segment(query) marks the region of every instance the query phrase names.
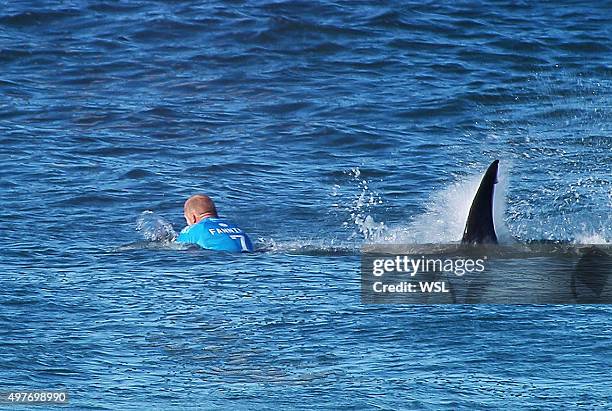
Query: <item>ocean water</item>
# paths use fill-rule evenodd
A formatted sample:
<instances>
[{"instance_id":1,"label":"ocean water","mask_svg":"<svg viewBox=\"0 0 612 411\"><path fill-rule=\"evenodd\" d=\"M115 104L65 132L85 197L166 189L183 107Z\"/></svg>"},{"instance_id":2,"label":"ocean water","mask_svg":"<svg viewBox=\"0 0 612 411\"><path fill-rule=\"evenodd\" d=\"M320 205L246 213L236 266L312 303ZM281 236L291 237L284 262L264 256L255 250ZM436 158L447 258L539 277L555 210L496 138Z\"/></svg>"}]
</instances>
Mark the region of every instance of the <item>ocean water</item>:
<instances>
[{"instance_id":1,"label":"ocean water","mask_svg":"<svg viewBox=\"0 0 612 411\"><path fill-rule=\"evenodd\" d=\"M459 240L479 175L494 158L502 160L495 221L504 238L607 244L612 243L612 3L491 1L484 2L314 1L94 1L5 1L0 15L0 389L65 389L73 409L611 409L612 310L606 305L367 305L360 302L360 246L371 243L442 243ZM182 203L197 191L213 196L221 213L239 223L257 243L255 254L233 255L177 246L167 240L183 226Z\"/></svg>"}]
</instances>

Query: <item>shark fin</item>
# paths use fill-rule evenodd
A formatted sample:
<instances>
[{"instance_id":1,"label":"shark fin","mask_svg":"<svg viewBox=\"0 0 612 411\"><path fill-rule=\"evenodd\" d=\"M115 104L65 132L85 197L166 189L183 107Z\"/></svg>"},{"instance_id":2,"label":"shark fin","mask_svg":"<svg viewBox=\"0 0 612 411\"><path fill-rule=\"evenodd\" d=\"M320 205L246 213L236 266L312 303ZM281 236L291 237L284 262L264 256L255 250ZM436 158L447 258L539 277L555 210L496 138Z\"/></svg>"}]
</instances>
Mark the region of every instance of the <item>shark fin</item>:
<instances>
[{"instance_id":1,"label":"shark fin","mask_svg":"<svg viewBox=\"0 0 612 411\"><path fill-rule=\"evenodd\" d=\"M494 226L493 213L494 186L497 182L497 177L499 160L494 160L489 167L482 178L480 185L472 203L461 242L464 244L485 244L483 243L496 244L498 241Z\"/></svg>"}]
</instances>

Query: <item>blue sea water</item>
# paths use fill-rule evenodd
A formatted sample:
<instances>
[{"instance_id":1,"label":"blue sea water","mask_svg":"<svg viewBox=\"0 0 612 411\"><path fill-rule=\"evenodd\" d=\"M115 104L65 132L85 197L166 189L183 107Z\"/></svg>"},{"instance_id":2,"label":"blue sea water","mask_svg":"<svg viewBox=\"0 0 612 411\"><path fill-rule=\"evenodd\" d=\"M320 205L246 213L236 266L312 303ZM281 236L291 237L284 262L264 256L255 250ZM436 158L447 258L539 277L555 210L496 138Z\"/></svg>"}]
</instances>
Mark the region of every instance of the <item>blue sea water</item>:
<instances>
[{"instance_id":1,"label":"blue sea water","mask_svg":"<svg viewBox=\"0 0 612 411\"><path fill-rule=\"evenodd\" d=\"M4 1L0 17L0 389L66 389L73 409L611 409L612 310L606 305L459 305L453 306L363 305L359 297L360 246L365 243L440 243L459 240L475 182L491 160L501 158L503 195L498 218L506 235L523 240L553 240L607 244L612 243L612 3L492 1L481 2L317 1ZM198 191L213 196L222 215L237 221L256 241L257 253L237 255L180 247L165 241L183 226L182 201Z\"/></svg>"}]
</instances>

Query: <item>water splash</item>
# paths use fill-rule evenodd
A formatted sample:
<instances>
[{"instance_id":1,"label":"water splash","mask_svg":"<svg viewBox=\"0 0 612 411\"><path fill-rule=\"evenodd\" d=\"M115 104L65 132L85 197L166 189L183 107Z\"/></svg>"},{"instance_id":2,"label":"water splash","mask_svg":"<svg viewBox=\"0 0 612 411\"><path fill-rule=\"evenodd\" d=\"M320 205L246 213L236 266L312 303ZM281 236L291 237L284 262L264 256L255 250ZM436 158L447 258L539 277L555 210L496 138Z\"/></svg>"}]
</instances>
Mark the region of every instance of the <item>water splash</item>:
<instances>
[{"instance_id":1,"label":"water splash","mask_svg":"<svg viewBox=\"0 0 612 411\"><path fill-rule=\"evenodd\" d=\"M609 100L612 82L596 73L576 73L557 66L556 70L535 74L525 85L524 94L530 96L535 105L526 111L522 105L517 105L515 110L504 109L481 113L490 129L489 134L496 137L489 140L496 145L502 145L506 156L514 159L516 183L511 185L508 195L506 220L517 238L522 241L536 240L589 241L590 236L595 240L612 241L610 210L612 206L612 186L609 163L612 140L608 137L612 131L611 114ZM498 148L489 146L488 151Z\"/></svg>"},{"instance_id":2,"label":"water splash","mask_svg":"<svg viewBox=\"0 0 612 411\"><path fill-rule=\"evenodd\" d=\"M354 239L360 236L366 241L371 241L381 236L387 228L383 222L376 222L370 213L375 206L383 204L382 197L376 192L370 189L370 185L369 181L361 176L361 171L358 167L354 167L347 173L350 177L351 183L357 186L357 194L352 198L347 209L351 220L345 222L343 226L353 226L356 231L351 234L349 239Z\"/></svg>"},{"instance_id":3,"label":"water splash","mask_svg":"<svg viewBox=\"0 0 612 411\"><path fill-rule=\"evenodd\" d=\"M612 244L612 240L601 233L589 232L584 232L586 233L581 233L577 235L574 241L575 244L586 244L593 245Z\"/></svg>"},{"instance_id":4,"label":"water splash","mask_svg":"<svg viewBox=\"0 0 612 411\"><path fill-rule=\"evenodd\" d=\"M459 241L462 236L472 202L482 179L482 173L479 172L454 183L447 187L432 193L425 207L425 212L415 217L406 225L389 227L373 239L373 243L416 244L429 244L452 243ZM494 222L500 243L505 243L511 241L512 236L509 231L504 220L505 210L505 195L508 183L508 166L500 166L497 185L495 189L494 206Z\"/></svg>"},{"instance_id":5,"label":"water splash","mask_svg":"<svg viewBox=\"0 0 612 411\"><path fill-rule=\"evenodd\" d=\"M375 191L370 188L370 182L364 177L359 167L354 167L342 173L348 177L348 184L335 184L330 188L329 195L332 200L330 212L339 216L343 220L342 229L349 231L348 238L338 232L338 238L304 238L287 241L270 238L259 238L254 245L258 252L271 252L290 253L308 255L354 255L358 253L363 241L371 241L381 235L387 228L383 222L376 222L371 214L375 208L383 204L382 197Z\"/></svg>"},{"instance_id":6,"label":"water splash","mask_svg":"<svg viewBox=\"0 0 612 411\"><path fill-rule=\"evenodd\" d=\"M171 224L162 217L157 215L152 210L144 210L139 216L136 221L136 230L140 232L146 241L162 243L168 243L172 242L176 239L177 234Z\"/></svg>"}]
</instances>

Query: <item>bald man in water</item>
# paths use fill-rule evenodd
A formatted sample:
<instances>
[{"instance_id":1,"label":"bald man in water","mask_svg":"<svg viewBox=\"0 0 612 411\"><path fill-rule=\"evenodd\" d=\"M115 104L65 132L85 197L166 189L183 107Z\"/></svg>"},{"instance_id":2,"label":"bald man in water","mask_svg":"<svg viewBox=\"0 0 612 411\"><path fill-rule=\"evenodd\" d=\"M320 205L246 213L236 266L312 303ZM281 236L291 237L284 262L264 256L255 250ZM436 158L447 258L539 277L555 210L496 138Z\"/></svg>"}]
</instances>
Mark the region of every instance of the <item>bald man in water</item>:
<instances>
[{"instance_id":1,"label":"bald man in water","mask_svg":"<svg viewBox=\"0 0 612 411\"><path fill-rule=\"evenodd\" d=\"M206 249L223 251L238 252L252 252L253 248L252 244L247 234L229 220L218 216L215 204L211 198L205 195L197 194L187 199L184 205L184 216L188 226L181 231L176 241L180 243L185 243L196 244Z\"/></svg>"}]
</instances>

